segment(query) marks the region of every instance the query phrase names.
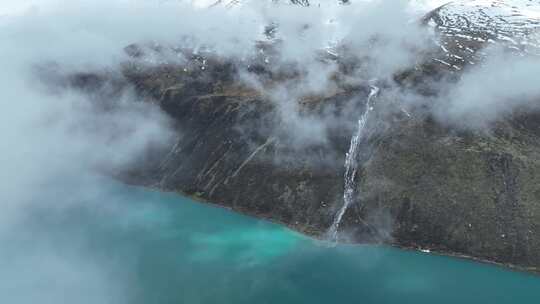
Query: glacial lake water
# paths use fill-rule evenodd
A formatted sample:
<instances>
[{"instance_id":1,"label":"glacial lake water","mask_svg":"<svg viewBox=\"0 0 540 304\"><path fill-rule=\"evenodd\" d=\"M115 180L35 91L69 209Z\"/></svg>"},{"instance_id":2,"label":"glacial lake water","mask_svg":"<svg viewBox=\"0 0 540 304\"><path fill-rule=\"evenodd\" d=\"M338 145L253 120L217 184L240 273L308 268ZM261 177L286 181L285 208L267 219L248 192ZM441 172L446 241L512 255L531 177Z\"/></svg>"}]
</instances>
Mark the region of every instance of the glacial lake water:
<instances>
[{"instance_id":1,"label":"glacial lake water","mask_svg":"<svg viewBox=\"0 0 540 304\"><path fill-rule=\"evenodd\" d=\"M278 304L297 303L453 303L540 303L540 276L512 271L503 268L470 261L380 246L356 245L342 245L331 247L275 224L238 214L225 209L195 202L179 195L152 191L113 183L104 189L78 197L77 190L67 189L54 195L70 195L71 199L85 201L52 211L49 207L35 212L28 224L27 239L39 239L41 234L52 242L54 248L69 259L76 252L88 259L98 268L105 269L111 281L110 285L122 290L122 302L151 304L162 303L226 303L237 304L274 303ZM11 247L29 246L19 235Z\"/></svg>"}]
</instances>

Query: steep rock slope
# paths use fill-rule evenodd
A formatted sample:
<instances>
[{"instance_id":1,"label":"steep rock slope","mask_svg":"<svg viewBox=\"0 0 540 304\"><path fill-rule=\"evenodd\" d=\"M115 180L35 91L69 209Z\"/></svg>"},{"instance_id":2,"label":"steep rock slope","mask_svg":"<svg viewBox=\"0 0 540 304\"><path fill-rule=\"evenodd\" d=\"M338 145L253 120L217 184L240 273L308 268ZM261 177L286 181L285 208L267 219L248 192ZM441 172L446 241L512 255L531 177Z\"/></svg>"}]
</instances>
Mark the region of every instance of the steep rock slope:
<instances>
[{"instance_id":1,"label":"steep rock slope","mask_svg":"<svg viewBox=\"0 0 540 304\"><path fill-rule=\"evenodd\" d=\"M540 209L538 175L540 171L538 114L516 111L497 123L490 132L478 131L459 131L440 125L429 116L417 115L395 122L378 137L370 157L365 163L359 186L364 192L358 205L358 214L365 218L372 214L389 214L394 224L392 233L398 244L432 248L538 269L540 259L536 253L540 247ZM442 67L458 72L482 60L484 46L496 43L520 56L537 53L538 1L467 1L447 4L426 17L426 21L442 33L440 46L444 54L432 59ZM355 215L350 213L347 220L350 226L354 227Z\"/></svg>"},{"instance_id":2,"label":"steep rock slope","mask_svg":"<svg viewBox=\"0 0 540 304\"><path fill-rule=\"evenodd\" d=\"M265 80L266 85L293 80L301 73L295 70L271 69L263 56L242 63L180 49L190 59L187 63L162 65L151 68L134 63L125 64L122 78L126 85L133 85L139 94L160 105L175 121L179 138L165 151L153 151L122 176L125 180L166 190L179 191L240 211L278 221L312 235L325 236L343 204L343 181L345 157L358 118L364 110L371 84L366 81L353 85L341 80L352 74L349 58L340 55L320 60L334 60L340 68L332 78L337 82L333 91L313 96L300 96L298 102L301 114L308 118L333 117L325 122L325 134L309 133L314 138L298 140L298 125L288 125L281 115L279 107L265 91L243 84L238 77L243 72ZM356 242L385 242L407 247L425 248L513 265L532 270L540 268L540 113L517 110L498 120L489 131L458 129L441 123L432 114L429 103L407 108L384 92L394 84L376 83L382 90L367 123L367 134L359 141L360 149L355 159L359 167L355 178L354 202L345 212L339 227L341 239ZM441 94L436 84L442 80L455 82L465 70L483 61L485 46L496 44L520 56L534 56L537 46L535 38L539 18L535 13L540 5L539 1L456 1L441 7L424 17L425 25L440 34L431 52L423 55L416 65L395 75L394 81L400 88L429 98ZM78 75L72 78L73 86L94 88L107 85L106 77ZM144 57L144 53L136 45L126 49L133 58ZM260 45L263 50L272 46Z\"/></svg>"}]
</instances>

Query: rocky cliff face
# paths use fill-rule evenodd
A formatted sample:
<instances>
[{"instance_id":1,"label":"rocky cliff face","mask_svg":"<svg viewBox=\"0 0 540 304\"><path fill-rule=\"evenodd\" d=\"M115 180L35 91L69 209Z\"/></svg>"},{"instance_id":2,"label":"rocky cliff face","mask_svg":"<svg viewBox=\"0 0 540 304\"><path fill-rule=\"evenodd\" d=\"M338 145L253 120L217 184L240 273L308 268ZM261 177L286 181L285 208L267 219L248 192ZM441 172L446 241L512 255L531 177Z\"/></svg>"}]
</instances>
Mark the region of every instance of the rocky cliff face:
<instances>
[{"instance_id":1,"label":"rocky cliff face","mask_svg":"<svg viewBox=\"0 0 540 304\"><path fill-rule=\"evenodd\" d=\"M490 132L472 131L461 132L451 128L445 128L427 116L417 116L393 122L374 143L374 150L364 164L360 187L366 190L358 208L365 218L374 213L389 213L393 223L392 235L399 244L424 247L459 253L503 263L509 263L535 269L540 265L540 259L536 253L540 245L538 224L540 220L538 191L539 145L538 113L516 111L497 122ZM477 0L466 4L460 3L446 5L427 17L426 21L442 31L441 47L445 54L434 60L450 69L459 71L481 60L483 45L501 42L509 51L521 53L534 53L538 51L530 35L538 29L538 20L529 18L520 13L517 8L498 0L489 6L481 5ZM350 213L346 221L352 228L356 216ZM539 4L526 1L528 5Z\"/></svg>"},{"instance_id":2,"label":"rocky cliff face","mask_svg":"<svg viewBox=\"0 0 540 304\"><path fill-rule=\"evenodd\" d=\"M539 5L538 1L525 1L522 12L505 1L460 1L443 6L424 17L425 27L440 34L431 51L419 58L416 65L396 73L392 79L376 83L382 90L367 124L367 135L360 140L360 151L355 159L359 168L356 176L355 201L345 212L339 228L342 240L357 242L384 242L406 247L425 248L513 265L532 270L540 270L540 112L518 109L497 120L488 131L456 128L437 119L431 110L432 105L425 101L408 108L384 91L407 90L427 100L442 94L437 84L443 79L454 84L468 68L482 62L486 45L497 44L519 56L530 56L537 52L534 36L540 22L529 15L529 5ZM274 69L269 64L265 54L242 62L184 50L177 50L189 58L188 62L147 67L134 61L126 64L116 86L133 86L139 94L156 103L174 119L179 138L165 150L150 151L140 162L122 175L131 182L184 193L246 213L274 220L309 234L324 237L343 204L345 158L358 117L364 110L371 83L364 81L352 83L343 80L354 73L354 65L346 55L321 54L321 62L335 62L339 68L332 77L334 84L331 91L297 98L300 117L325 122L324 133L308 132L312 138L299 145L297 136L292 136L301 126L288 124L280 113L281 109L263 89L245 84L245 75L258 78L266 88L286 81L293 84L302 72L295 68ZM96 88L107 86L111 77L82 74L71 77L71 84L80 88ZM134 45L126 49L133 59L144 57L144 51ZM271 54L272 46L262 44L260 53Z\"/></svg>"}]
</instances>

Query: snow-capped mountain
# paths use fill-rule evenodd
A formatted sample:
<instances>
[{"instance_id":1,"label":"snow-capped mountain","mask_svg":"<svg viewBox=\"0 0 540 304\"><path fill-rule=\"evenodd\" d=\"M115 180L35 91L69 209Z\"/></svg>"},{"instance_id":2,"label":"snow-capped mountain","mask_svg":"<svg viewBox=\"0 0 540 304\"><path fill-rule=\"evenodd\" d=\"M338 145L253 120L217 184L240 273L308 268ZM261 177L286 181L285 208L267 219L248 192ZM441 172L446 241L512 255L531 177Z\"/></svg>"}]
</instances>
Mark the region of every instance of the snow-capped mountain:
<instances>
[{"instance_id":1,"label":"snow-capped mountain","mask_svg":"<svg viewBox=\"0 0 540 304\"><path fill-rule=\"evenodd\" d=\"M540 41L539 37L540 23L540 1L536 0L479 0L463 1L455 1L445 4L434 10L425 17L424 21L435 29L441 36L439 43L440 47L445 54L444 58L436 59L443 65L457 69L467 64L473 64L479 61L485 55L483 50L489 46L499 46L520 55L540 55Z\"/></svg>"},{"instance_id":2,"label":"snow-capped mountain","mask_svg":"<svg viewBox=\"0 0 540 304\"><path fill-rule=\"evenodd\" d=\"M485 40L505 41L513 43L517 46L528 43L532 36L537 35L540 28L540 1L536 0L494 0L490 1L482 0L475 0L471 1L454 1L444 5L438 9L430 17L433 25L437 25L439 29L448 34L457 35L464 31L475 33L483 33Z\"/></svg>"}]
</instances>

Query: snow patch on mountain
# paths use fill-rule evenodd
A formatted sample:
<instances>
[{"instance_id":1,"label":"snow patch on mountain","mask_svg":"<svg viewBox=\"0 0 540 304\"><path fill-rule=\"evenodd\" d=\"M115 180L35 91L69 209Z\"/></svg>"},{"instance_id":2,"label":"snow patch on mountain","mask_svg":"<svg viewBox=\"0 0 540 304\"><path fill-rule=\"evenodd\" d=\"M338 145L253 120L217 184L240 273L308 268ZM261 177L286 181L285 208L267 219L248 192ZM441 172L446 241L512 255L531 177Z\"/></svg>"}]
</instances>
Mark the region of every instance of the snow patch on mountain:
<instances>
[{"instance_id":1,"label":"snow patch on mountain","mask_svg":"<svg viewBox=\"0 0 540 304\"><path fill-rule=\"evenodd\" d=\"M496 46L503 46L507 49L519 54L540 55L540 1L536 0L478 0L466 1L462 0L448 3L442 6L429 15L426 21L440 32L443 38L442 48L446 48L450 45L454 45L454 54L464 57L474 49L491 45Z\"/></svg>"}]
</instances>

